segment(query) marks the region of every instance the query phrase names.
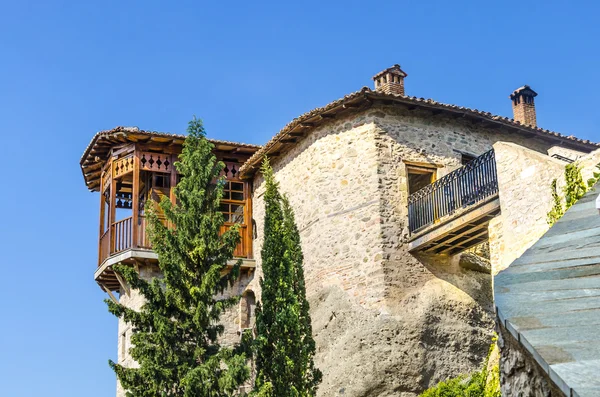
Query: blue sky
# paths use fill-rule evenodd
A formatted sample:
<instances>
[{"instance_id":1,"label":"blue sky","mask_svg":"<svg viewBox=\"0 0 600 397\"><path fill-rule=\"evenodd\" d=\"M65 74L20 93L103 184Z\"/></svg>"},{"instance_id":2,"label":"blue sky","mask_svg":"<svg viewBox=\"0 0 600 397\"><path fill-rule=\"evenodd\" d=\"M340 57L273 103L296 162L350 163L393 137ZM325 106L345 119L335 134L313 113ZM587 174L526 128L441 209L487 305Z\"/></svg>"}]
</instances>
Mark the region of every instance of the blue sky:
<instances>
[{"instance_id":1,"label":"blue sky","mask_svg":"<svg viewBox=\"0 0 600 397\"><path fill-rule=\"evenodd\" d=\"M98 195L87 192L77 162L95 132L121 125L182 134L193 114L204 119L210 137L262 144L296 116L371 84L371 75L398 62L409 75L406 80L407 94L511 116L509 92L526 83L540 93L536 100L539 126L600 142L599 83L599 5L594 2L520 1L487 2L379 1L230 2L194 1L0 1L0 162L4 177L1 187L0 263L3 279L0 302L0 388L3 396L114 396L115 379L106 362L117 355L116 320L106 311L103 294L92 279L97 257Z\"/></svg>"}]
</instances>

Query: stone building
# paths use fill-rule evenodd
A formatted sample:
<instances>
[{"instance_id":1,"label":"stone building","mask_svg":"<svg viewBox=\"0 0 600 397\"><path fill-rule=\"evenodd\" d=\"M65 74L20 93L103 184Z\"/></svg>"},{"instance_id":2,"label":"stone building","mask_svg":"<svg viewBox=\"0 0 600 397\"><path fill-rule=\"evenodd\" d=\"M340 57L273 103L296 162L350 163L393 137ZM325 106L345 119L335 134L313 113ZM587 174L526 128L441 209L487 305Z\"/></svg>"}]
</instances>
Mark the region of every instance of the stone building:
<instances>
[{"instance_id":1,"label":"stone building","mask_svg":"<svg viewBox=\"0 0 600 397\"><path fill-rule=\"evenodd\" d=\"M316 363L324 374L319 396L414 396L443 379L479 368L487 354L495 324L492 278L540 238L547 229L545 216L552 205L549 185L566 164L599 148L597 144L536 127L534 92L528 85L510 94L515 119L405 95L405 73L397 64L374 76L374 89L365 88L297 117L262 147L214 140L216 155L225 162L230 195L224 209L229 221L242 223L243 243L235 253L244 259L244 274L231 293L242 295L239 310L227 314L225 340L236 341L242 328L251 327L254 303L260 298L261 254L264 213L264 182L258 170L262 157L269 156L282 191L289 196L301 234L307 289L317 347ZM140 299L110 268L117 263L130 263L149 277L157 273L156 257L145 240L143 217L138 207L145 199L170 193L178 178L174 169L157 169L157 158L171 165L184 137L120 127L96 134L81 161L88 189L101 192L100 259L94 278L105 291L126 304L141 305ZM134 365L128 356L128 324L119 322L119 362ZM491 263L464 252L489 242ZM117 220L121 200L132 216Z\"/></svg>"}]
</instances>

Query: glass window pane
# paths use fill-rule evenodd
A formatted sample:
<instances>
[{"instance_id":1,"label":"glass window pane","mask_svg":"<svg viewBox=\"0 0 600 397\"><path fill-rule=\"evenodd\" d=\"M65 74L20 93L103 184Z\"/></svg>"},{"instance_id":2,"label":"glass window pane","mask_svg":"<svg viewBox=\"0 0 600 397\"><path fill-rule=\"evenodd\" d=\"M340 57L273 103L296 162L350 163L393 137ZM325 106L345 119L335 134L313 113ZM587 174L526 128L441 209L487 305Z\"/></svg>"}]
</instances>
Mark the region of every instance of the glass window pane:
<instances>
[{"instance_id":1,"label":"glass window pane","mask_svg":"<svg viewBox=\"0 0 600 397\"><path fill-rule=\"evenodd\" d=\"M227 200L231 198L231 192L229 191L224 191L223 194L223 199L226 199Z\"/></svg>"},{"instance_id":2,"label":"glass window pane","mask_svg":"<svg viewBox=\"0 0 600 397\"><path fill-rule=\"evenodd\" d=\"M244 218L243 216L244 210L244 206L242 205L238 205L232 204L231 207L232 216L233 222L239 223L243 223Z\"/></svg>"},{"instance_id":3,"label":"glass window pane","mask_svg":"<svg viewBox=\"0 0 600 397\"><path fill-rule=\"evenodd\" d=\"M231 198L232 200L236 200L243 201L244 199L244 194L240 192L232 192L231 194Z\"/></svg>"},{"instance_id":4,"label":"glass window pane","mask_svg":"<svg viewBox=\"0 0 600 397\"><path fill-rule=\"evenodd\" d=\"M243 224L244 223L244 219L243 214L232 214L232 218L233 218L232 222L235 223Z\"/></svg>"},{"instance_id":5,"label":"glass window pane","mask_svg":"<svg viewBox=\"0 0 600 397\"><path fill-rule=\"evenodd\" d=\"M220 204L219 209L219 211L226 213L229 212L229 205L227 204Z\"/></svg>"},{"instance_id":6,"label":"glass window pane","mask_svg":"<svg viewBox=\"0 0 600 397\"><path fill-rule=\"evenodd\" d=\"M242 191L243 191L243 183L233 182L231 182L231 190Z\"/></svg>"}]
</instances>

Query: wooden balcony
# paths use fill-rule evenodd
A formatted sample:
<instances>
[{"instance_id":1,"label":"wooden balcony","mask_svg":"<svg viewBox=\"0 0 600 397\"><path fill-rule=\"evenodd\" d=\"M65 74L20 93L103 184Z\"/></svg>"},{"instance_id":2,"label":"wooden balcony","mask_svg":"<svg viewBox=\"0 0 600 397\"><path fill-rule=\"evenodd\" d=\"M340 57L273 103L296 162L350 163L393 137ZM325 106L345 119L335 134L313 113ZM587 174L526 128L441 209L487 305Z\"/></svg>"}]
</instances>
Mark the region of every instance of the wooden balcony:
<instances>
[{"instance_id":1,"label":"wooden balcony","mask_svg":"<svg viewBox=\"0 0 600 397\"><path fill-rule=\"evenodd\" d=\"M99 254L99 266L101 266L105 261L111 257L128 250L153 250L146 230L146 220L144 216L139 216L138 219L139 224L134 235L133 221L133 217L129 217L118 221L112 224L110 231L108 229L100 238L99 245L100 249ZM246 226L242 225L240 228L240 235L241 239L234 252L234 256L238 258L248 258L249 256ZM225 224L220 228L222 233L229 229L234 224Z\"/></svg>"},{"instance_id":2,"label":"wooden balcony","mask_svg":"<svg viewBox=\"0 0 600 397\"><path fill-rule=\"evenodd\" d=\"M455 254L488 240L488 222L500 212L500 206L498 198L498 184L494 151L490 150L466 165L448 174L424 188L409 196L408 205L410 238L409 247L410 252L422 252L434 254Z\"/></svg>"},{"instance_id":3,"label":"wooden balcony","mask_svg":"<svg viewBox=\"0 0 600 397\"><path fill-rule=\"evenodd\" d=\"M177 157L177 151L170 153L154 151L142 146L133 144L119 148L106 162L101 169L99 176L100 186L100 212L98 256L98 267L95 273L95 279L106 292L122 289L122 282L112 269L113 265L120 263L136 266L156 266L158 257L152 248L147 231L147 219L144 215L145 203L150 200L158 202L167 197L174 204L177 200L173 189L177 184L180 177L173 165ZM236 156L229 153L221 174L224 179L224 189L220 209L226 221L219 232L223 233L235 224L240 224L240 242L234 252L234 258L242 259L244 268L254 268L252 257L251 202L250 182L239 180L239 168L242 161L228 156ZM156 207L160 217L161 210Z\"/></svg>"}]
</instances>

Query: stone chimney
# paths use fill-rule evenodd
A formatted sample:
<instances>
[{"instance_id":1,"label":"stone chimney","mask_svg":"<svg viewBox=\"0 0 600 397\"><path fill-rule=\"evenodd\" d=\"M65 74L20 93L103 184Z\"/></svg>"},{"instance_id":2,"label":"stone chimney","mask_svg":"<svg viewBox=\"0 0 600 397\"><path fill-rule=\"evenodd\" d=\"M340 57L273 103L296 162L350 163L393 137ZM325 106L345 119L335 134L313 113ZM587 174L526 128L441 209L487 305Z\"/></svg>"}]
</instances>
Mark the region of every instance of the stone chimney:
<instances>
[{"instance_id":1,"label":"stone chimney","mask_svg":"<svg viewBox=\"0 0 600 397\"><path fill-rule=\"evenodd\" d=\"M404 79L407 75L400 67L400 65L396 64L395 65L376 74L373 78L375 85L375 90L387 94L391 94L405 96L404 83Z\"/></svg>"},{"instance_id":2,"label":"stone chimney","mask_svg":"<svg viewBox=\"0 0 600 397\"><path fill-rule=\"evenodd\" d=\"M519 121L521 124L533 127L537 127L534 99L538 94L527 85L524 85L513 92L510 96L512 103L513 112L515 121Z\"/></svg>"}]
</instances>

